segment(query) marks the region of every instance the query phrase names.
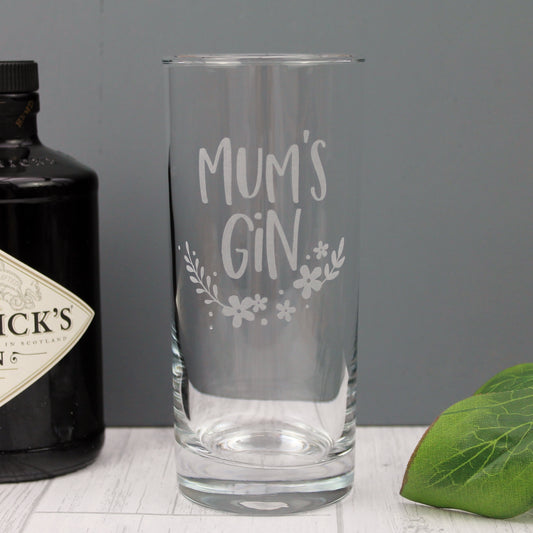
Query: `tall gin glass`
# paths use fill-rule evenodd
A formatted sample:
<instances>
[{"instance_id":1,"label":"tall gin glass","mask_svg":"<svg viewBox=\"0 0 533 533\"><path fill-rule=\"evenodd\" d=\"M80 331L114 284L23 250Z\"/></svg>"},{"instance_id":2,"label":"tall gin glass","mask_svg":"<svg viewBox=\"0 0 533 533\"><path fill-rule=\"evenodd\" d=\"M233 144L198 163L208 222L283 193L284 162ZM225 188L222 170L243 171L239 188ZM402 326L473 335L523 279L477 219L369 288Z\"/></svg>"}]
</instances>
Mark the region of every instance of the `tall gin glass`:
<instances>
[{"instance_id":1,"label":"tall gin glass","mask_svg":"<svg viewBox=\"0 0 533 533\"><path fill-rule=\"evenodd\" d=\"M283 514L313 509L338 500L348 492L353 484L358 293L358 192L359 62L348 55L288 55L263 55L178 56L164 60L168 73L170 130L169 175L175 316L172 329L175 431L179 483L183 495L200 504L236 513Z\"/></svg>"}]
</instances>

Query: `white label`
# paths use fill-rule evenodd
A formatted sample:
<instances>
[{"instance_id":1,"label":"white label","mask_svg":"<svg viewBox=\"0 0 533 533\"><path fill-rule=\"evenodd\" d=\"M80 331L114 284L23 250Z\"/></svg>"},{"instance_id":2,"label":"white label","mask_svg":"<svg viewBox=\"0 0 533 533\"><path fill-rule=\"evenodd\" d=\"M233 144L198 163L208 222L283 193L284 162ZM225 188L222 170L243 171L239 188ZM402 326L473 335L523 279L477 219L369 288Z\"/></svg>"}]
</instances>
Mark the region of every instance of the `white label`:
<instances>
[{"instance_id":1,"label":"white label","mask_svg":"<svg viewBox=\"0 0 533 533\"><path fill-rule=\"evenodd\" d=\"M0 406L5 404L32 384L47 372L63 358L78 341L84 333L94 317L94 311L78 297L60 285L1 250L0 251Z\"/></svg>"}]
</instances>

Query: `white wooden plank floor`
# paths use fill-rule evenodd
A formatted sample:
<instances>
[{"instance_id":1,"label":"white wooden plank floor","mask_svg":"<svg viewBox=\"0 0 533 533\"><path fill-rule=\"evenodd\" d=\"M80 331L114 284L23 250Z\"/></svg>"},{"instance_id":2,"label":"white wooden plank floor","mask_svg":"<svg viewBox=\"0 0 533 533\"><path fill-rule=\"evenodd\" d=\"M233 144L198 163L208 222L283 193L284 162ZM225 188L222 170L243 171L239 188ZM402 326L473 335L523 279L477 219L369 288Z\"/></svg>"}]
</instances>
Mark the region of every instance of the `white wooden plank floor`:
<instances>
[{"instance_id":1,"label":"white wooden plank floor","mask_svg":"<svg viewBox=\"0 0 533 533\"><path fill-rule=\"evenodd\" d=\"M357 431L356 488L343 502L313 512L285 517L262 517L238 516L216 512L193 504L179 494L175 475L173 437L171 428L111 428L107 430L105 446L98 460L86 469L51 480L29 483L0 485L0 533L7 533L137 533L241 533L379 533L383 532L422 533L491 533L533 533L533 511L506 521L492 520L464 513L435 509L409 502L401 498L398 493L406 464L425 427L360 427Z\"/></svg>"}]
</instances>

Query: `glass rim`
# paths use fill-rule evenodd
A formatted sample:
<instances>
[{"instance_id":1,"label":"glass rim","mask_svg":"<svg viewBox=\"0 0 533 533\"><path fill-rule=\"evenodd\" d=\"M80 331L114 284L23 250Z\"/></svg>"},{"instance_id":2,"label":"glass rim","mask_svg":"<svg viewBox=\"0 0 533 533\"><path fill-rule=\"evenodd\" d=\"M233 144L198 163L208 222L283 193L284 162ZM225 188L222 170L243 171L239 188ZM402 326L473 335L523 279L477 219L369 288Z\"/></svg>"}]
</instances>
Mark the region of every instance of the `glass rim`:
<instances>
[{"instance_id":1,"label":"glass rim","mask_svg":"<svg viewBox=\"0 0 533 533\"><path fill-rule=\"evenodd\" d=\"M253 65L273 65L306 66L326 64L342 64L360 62L364 62L365 60L346 53L338 54L333 53L317 54L304 53L256 54L253 53L245 54L224 53L226 54L187 54L165 57L162 61L164 65L173 66L209 66L218 67Z\"/></svg>"}]
</instances>

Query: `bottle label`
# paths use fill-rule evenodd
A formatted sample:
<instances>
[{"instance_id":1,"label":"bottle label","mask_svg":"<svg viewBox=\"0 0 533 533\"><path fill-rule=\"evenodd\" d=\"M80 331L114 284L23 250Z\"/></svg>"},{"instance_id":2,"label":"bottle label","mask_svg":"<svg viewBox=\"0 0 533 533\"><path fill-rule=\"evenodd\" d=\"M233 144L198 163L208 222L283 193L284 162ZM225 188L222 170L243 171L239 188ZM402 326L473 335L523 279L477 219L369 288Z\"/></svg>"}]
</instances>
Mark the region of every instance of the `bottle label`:
<instances>
[{"instance_id":1,"label":"bottle label","mask_svg":"<svg viewBox=\"0 0 533 533\"><path fill-rule=\"evenodd\" d=\"M87 304L74 294L52 280L0 249L0 406L5 404L40 378L62 359L80 339L93 319L95 313Z\"/></svg>"}]
</instances>

